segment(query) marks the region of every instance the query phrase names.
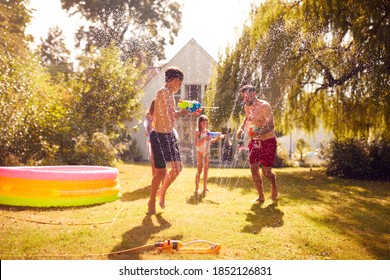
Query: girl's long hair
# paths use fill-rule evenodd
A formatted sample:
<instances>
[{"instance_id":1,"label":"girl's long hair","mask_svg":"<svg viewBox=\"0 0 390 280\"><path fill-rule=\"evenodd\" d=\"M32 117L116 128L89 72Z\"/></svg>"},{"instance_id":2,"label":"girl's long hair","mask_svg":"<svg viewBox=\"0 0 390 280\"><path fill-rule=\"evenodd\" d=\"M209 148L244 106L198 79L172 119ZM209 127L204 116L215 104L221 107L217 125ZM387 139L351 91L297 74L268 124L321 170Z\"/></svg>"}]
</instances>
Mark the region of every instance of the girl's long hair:
<instances>
[{"instance_id":1,"label":"girl's long hair","mask_svg":"<svg viewBox=\"0 0 390 280\"><path fill-rule=\"evenodd\" d=\"M208 117L205 115L201 115L200 117L199 115L198 122L198 136L200 139L201 127L201 123L205 121L208 121Z\"/></svg>"},{"instance_id":2,"label":"girl's long hair","mask_svg":"<svg viewBox=\"0 0 390 280\"><path fill-rule=\"evenodd\" d=\"M150 104L149 108L145 115L147 116L145 117L149 117L152 118L152 117L154 113L154 109L155 99L153 99Z\"/></svg>"}]
</instances>

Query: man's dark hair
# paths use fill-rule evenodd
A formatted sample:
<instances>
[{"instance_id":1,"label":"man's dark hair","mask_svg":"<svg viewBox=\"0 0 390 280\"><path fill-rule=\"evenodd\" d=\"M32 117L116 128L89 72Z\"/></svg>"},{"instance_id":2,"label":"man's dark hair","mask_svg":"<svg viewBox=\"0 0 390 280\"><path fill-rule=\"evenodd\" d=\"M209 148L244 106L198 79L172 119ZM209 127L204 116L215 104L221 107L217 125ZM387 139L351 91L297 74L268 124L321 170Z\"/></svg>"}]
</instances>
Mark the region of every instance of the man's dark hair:
<instances>
[{"instance_id":1,"label":"man's dark hair","mask_svg":"<svg viewBox=\"0 0 390 280\"><path fill-rule=\"evenodd\" d=\"M256 88L254 86L250 85L244 85L244 86L240 88L239 93L244 92L255 92L256 90Z\"/></svg>"},{"instance_id":2,"label":"man's dark hair","mask_svg":"<svg viewBox=\"0 0 390 280\"><path fill-rule=\"evenodd\" d=\"M183 71L176 67L169 67L165 72L165 82L168 82L176 78L180 78L178 79L182 80L184 79L184 75Z\"/></svg>"}]
</instances>

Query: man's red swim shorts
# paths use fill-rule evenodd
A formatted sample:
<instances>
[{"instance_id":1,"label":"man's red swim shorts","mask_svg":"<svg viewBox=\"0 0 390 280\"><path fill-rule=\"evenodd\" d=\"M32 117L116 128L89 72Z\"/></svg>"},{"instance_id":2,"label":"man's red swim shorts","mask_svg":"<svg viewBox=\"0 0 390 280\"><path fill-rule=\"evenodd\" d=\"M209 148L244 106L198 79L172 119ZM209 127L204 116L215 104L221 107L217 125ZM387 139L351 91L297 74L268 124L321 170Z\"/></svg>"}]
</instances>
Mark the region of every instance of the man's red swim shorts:
<instances>
[{"instance_id":1,"label":"man's red swim shorts","mask_svg":"<svg viewBox=\"0 0 390 280\"><path fill-rule=\"evenodd\" d=\"M261 163L263 166L268 167L272 167L274 163L276 154L277 146L277 144L276 137L265 140L261 140L251 139L248 145L249 151L249 158L250 164Z\"/></svg>"}]
</instances>

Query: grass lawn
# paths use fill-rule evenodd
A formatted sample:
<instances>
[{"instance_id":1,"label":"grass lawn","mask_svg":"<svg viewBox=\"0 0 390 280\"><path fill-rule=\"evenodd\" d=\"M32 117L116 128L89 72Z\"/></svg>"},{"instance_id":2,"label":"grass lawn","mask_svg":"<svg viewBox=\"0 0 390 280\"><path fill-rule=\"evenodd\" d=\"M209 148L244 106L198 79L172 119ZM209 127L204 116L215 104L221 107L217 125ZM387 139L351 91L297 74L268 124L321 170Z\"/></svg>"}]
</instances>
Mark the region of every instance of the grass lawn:
<instances>
[{"instance_id":1,"label":"grass lawn","mask_svg":"<svg viewBox=\"0 0 390 280\"><path fill-rule=\"evenodd\" d=\"M390 259L390 182L382 182L350 180L327 177L321 169L290 168L275 169L280 195L277 203L271 202L269 183L265 182L266 201L261 205L251 201L258 196L252 183L249 169L210 168L208 186L212 191L204 198L197 201L194 197L195 168L186 167L167 191L165 210L157 207L157 215L146 215L152 169L146 164L119 164L122 198L113 202L92 206L64 208L31 208L0 205L0 233L2 237L0 244L0 259L129 259L152 260L256 260L260 259L285 260L335 259L340 260L367 260ZM168 239L179 240L184 243L199 239L223 244L219 254L185 254L159 253L153 249L142 249L120 254L108 254L137 247Z\"/></svg>"}]
</instances>

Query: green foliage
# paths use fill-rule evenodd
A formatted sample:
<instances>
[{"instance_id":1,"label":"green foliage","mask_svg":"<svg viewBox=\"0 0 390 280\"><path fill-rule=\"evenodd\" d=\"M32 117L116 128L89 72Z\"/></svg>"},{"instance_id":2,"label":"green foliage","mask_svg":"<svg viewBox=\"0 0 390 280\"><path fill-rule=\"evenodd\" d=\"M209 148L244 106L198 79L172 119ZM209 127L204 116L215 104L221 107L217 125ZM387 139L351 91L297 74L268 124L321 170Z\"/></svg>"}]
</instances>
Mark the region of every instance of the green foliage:
<instances>
[{"instance_id":1,"label":"green foliage","mask_svg":"<svg viewBox=\"0 0 390 280\"><path fill-rule=\"evenodd\" d=\"M23 1L11 1L1 5L0 37L8 42L1 42L0 63L0 115L0 165L101 164L112 165L116 155L116 151L110 142L115 142L116 132L124 129L123 122L137 116L139 87L142 80L142 65L137 65L131 60L122 62L118 48L113 47L103 49L94 56L85 57L81 64L82 70L71 75L59 75L62 70L67 74L69 70L61 32L57 29L53 30L43 47L44 68L38 57L29 50L26 43L29 38L24 36L24 29L28 19L28 14ZM22 15L16 16L13 11L18 11ZM56 68L63 65L66 69ZM26 12L23 18L22 11Z\"/></svg>"},{"instance_id":2,"label":"green foliage","mask_svg":"<svg viewBox=\"0 0 390 280\"><path fill-rule=\"evenodd\" d=\"M55 127L61 128L60 124L66 112L63 105L62 98L64 90L50 83L49 77L40 64L36 56L29 51L26 43L31 39L23 34L29 19L29 15L24 5L27 1L9 1L0 3L1 14L0 19L0 95L0 164L25 164L31 160L41 160L45 154L50 162L58 146L52 140L60 130Z\"/></svg>"},{"instance_id":3,"label":"green foliage","mask_svg":"<svg viewBox=\"0 0 390 280\"><path fill-rule=\"evenodd\" d=\"M215 98L215 106L219 106L228 109L214 113L212 118L216 123L232 121L239 122L242 114L241 99L237 93L240 87L246 84L252 84L257 87L260 98L265 99L273 106L275 111L276 126L279 131L281 126L280 118L283 106L282 99L285 85L290 81L283 71L287 71L289 69L285 66L288 62L287 55L297 31L294 26L284 24L281 18L283 14L284 6L279 3L281 1L267 1L264 5L260 6L257 12L254 16L252 26L245 27L234 49L230 50L228 49L223 60L218 64L218 74L216 83Z\"/></svg>"},{"instance_id":4,"label":"green foliage","mask_svg":"<svg viewBox=\"0 0 390 280\"><path fill-rule=\"evenodd\" d=\"M275 161L273 166L276 167L286 167L288 164L288 155L286 150L283 146L278 143L277 152L275 157Z\"/></svg>"},{"instance_id":5,"label":"green foliage","mask_svg":"<svg viewBox=\"0 0 390 280\"><path fill-rule=\"evenodd\" d=\"M303 154L308 150L309 146L309 144L302 138L298 139L298 140L296 144L296 148L299 153L300 159L301 160L303 160Z\"/></svg>"},{"instance_id":6,"label":"green foliage","mask_svg":"<svg viewBox=\"0 0 390 280\"><path fill-rule=\"evenodd\" d=\"M69 164L90 164L113 165L119 150L122 153L128 149L125 143L120 142L119 135L125 132L124 121L137 117L139 107L140 81L142 81L142 67L138 66L130 60L123 62L120 57L120 51L113 46L103 50L95 56L84 56L81 60L81 71L74 73L71 80L67 83L67 87L70 91L69 99L63 103L68 105L67 110L68 114L63 127L63 132L57 140L60 145L57 155L57 161Z\"/></svg>"},{"instance_id":7,"label":"green foliage","mask_svg":"<svg viewBox=\"0 0 390 280\"><path fill-rule=\"evenodd\" d=\"M69 79L69 76L72 71L72 65L69 61L70 51L66 48L62 31L59 27L55 27L49 29L48 37L42 41L40 48L40 54L42 59L42 63L49 71L53 78L55 78L60 74L64 74L66 79ZM61 78L58 79L61 80Z\"/></svg>"},{"instance_id":8,"label":"green foliage","mask_svg":"<svg viewBox=\"0 0 390 280\"><path fill-rule=\"evenodd\" d=\"M0 4L0 57L7 56L15 55L22 55L27 49L27 42L31 41L33 37L25 35L25 30L26 26L30 21L30 15L28 11L25 6L28 0L15 0L11 1L1 1Z\"/></svg>"},{"instance_id":9,"label":"green foliage","mask_svg":"<svg viewBox=\"0 0 390 280\"><path fill-rule=\"evenodd\" d=\"M327 170L327 175L349 178L371 180L390 180L390 147L389 143L382 141L375 142L370 144L365 140L347 139L342 141L335 141L332 143L330 155L330 161Z\"/></svg>"},{"instance_id":10,"label":"green foliage","mask_svg":"<svg viewBox=\"0 0 390 280\"><path fill-rule=\"evenodd\" d=\"M252 20L244 29L236 45L231 49L227 49L226 53L217 66L217 76L213 82L215 86L210 96L214 96L213 104L227 109L214 112L212 118L217 123L224 123L239 120L242 113L236 93L240 86L247 83L253 84L258 88L260 98L269 101L275 111L275 121L277 130L287 133L294 127L302 128L310 132L315 130L320 123L332 131L337 139L350 137L363 138L369 137L390 139L390 75L390 7L388 2L379 0L369 1L316 1L312 0L296 1L269 0L264 2L250 15Z\"/></svg>"},{"instance_id":11,"label":"green foliage","mask_svg":"<svg viewBox=\"0 0 390 280\"><path fill-rule=\"evenodd\" d=\"M117 151L111 144L108 136L100 132L96 132L90 137L86 135L82 135L77 137L75 146L74 153L67 155L69 160L68 164L94 165L108 166L112 165L115 159Z\"/></svg>"},{"instance_id":12,"label":"green foliage","mask_svg":"<svg viewBox=\"0 0 390 280\"><path fill-rule=\"evenodd\" d=\"M390 143L387 141L381 140L383 141L376 141L371 143L369 153L370 161L370 165L372 169L373 173L373 178L377 178L375 179L390 181Z\"/></svg>"},{"instance_id":13,"label":"green foliage","mask_svg":"<svg viewBox=\"0 0 390 280\"><path fill-rule=\"evenodd\" d=\"M156 58L160 59L164 59L164 46L167 44L166 39L167 36L170 44L173 44L175 35L176 37L180 28L181 12L181 5L171 0L162 0L158 1L144 0L135 1L115 0L61 0L62 7L68 11L75 11L80 13L85 19L91 23L80 28L77 34L78 47L83 40L87 41L86 50L89 51L92 46L100 49L108 47L113 42L122 52L125 59L138 55L141 53L145 54L144 58L150 62Z\"/></svg>"},{"instance_id":14,"label":"green foliage","mask_svg":"<svg viewBox=\"0 0 390 280\"><path fill-rule=\"evenodd\" d=\"M2 113L0 117L0 165L7 156L15 155L19 157L21 162L25 164L30 160L40 161L45 156L51 154L58 144L55 140L60 132L62 132L64 123L67 113L64 101L64 89L50 83L50 77L41 66L37 58L32 54L26 52L23 57L13 56L7 60L7 69L3 68L0 74L0 78L2 82L0 100L0 109Z\"/></svg>"},{"instance_id":15,"label":"green foliage","mask_svg":"<svg viewBox=\"0 0 390 280\"><path fill-rule=\"evenodd\" d=\"M126 143L127 145L121 151L119 155L120 160L121 160L124 162L133 162L131 161L139 162L142 158L142 153L136 140L137 139L129 139L131 140Z\"/></svg>"},{"instance_id":16,"label":"green foliage","mask_svg":"<svg viewBox=\"0 0 390 280\"><path fill-rule=\"evenodd\" d=\"M74 124L72 128L81 134L86 133L90 138L94 132L103 132L108 135L117 131L121 126L124 121L137 117L137 111L139 108L140 85L142 80L142 67L136 68L135 63L131 60L124 62L120 59L120 52L116 47L112 46L102 50L100 55L94 56L85 56L81 61L81 66L83 70L76 74L76 78L77 82L73 91L78 94L74 105L73 112Z\"/></svg>"},{"instance_id":17,"label":"green foliage","mask_svg":"<svg viewBox=\"0 0 390 280\"><path fill-rule=\"evenodd\" d=\"M122 130L117 134L115 138L112 142L116 149L118 153L117 152L117 157L120 161L125 162L140 161L142 158L142 154L137 142L131 135L132 134L128 132L130 131Z\"/></svg>"}]
</instances>

